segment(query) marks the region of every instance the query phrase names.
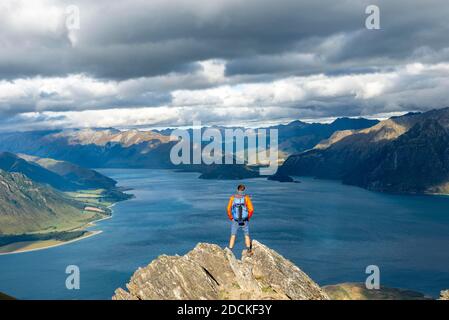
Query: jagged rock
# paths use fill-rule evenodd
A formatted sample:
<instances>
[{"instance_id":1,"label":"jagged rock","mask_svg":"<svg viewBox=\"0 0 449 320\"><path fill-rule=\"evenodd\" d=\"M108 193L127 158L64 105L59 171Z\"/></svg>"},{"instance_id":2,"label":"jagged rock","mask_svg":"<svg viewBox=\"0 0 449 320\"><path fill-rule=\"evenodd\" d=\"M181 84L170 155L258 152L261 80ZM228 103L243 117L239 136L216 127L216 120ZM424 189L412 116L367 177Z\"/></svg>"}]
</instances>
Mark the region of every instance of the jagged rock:
<instances>
[{"instance_id":1,"label":"jagged rock","mask_svg":"<svg viewBox=\"0 0 449 320\"><path fill-rule=\"evenodd\" d=\"M126 291L121 288L120 288L115 291L115 300L138 300L138 298L132 295Z\"/></svg>"},{"instance_id":2,"label":"jagged rock","mask_svg":"<svg viewBox=\"0 0 449 320\"><path fill-rule=\"evenodd\" d=\"M329 299L325 292L303 272L299 268L276 252L257 241L253 241L253 256L248 256L244 251L241 261L237 259L229 249L223 249L214 244L200 243L191 251L183 256L170 256L162 255L150 263L147 267L137 270L127 285L128 292L121 288L117 289L113 298L114 300L151 299L209 299L213 300L224 299L242 299L246 300L259 299L290 299L297 300L301 299L325 300Z\"/></svg>"},{"instance_id":3,"label":"jagged rock","mask_svg":"<svg viewBox=\"0 0 449 320\"><path fill-rule=\"evenodd\" d=\"M440 294L440 299L438 300L449 300L449 290L443 290L445 291L441 291Z\"/></svg>"},{"instance_id":4,"label":"jagged rock","mask_svg":"<svg viewBox=\"0 0 449 320\"><path fill-rule=\"evenodd\" d=\"M292 262L286 259L275 251L257 242L257 248L252 256L248 256L244 255L242 259L243 263L249 265L252 271L254 278L265 288L270 288L277 292L281 292L290 299L297 300L313 300L327 298L327 296L321 288Z\"/></svg>"}]
</instances>

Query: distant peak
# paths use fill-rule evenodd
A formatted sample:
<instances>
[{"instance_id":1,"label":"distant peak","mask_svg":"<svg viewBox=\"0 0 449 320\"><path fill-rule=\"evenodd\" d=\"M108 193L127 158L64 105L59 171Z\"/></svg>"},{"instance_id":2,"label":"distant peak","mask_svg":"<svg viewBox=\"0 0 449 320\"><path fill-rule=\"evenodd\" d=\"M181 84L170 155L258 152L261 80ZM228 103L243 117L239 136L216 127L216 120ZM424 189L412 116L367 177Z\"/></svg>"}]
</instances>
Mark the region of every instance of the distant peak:
<instances>
[{"instance_id":1,"label":"distant peak","mask_svg":"<svg viewBox=\"0 0 449 320\"><path fill-rule=\"evenodd\" d=\"M389 119L396 119L402 117L414 116L424 114L421 112L409 112L402 115L398 116L393 116Z\"/></svg>"},{"instance_id":2,"label":"distant peak","mask_svg":"<svg viewBox=\"0 0 449 320\"><path fill-rule=\"evenodd\" d=\"M3 152L0 152L0 157L5 158L12 158L16 159L20 158L16 155L10 152L5 151L1 151Z\"/></svg>"},{"instance_id":3,"label":"distant peak","mask_svg":"<svg viewBox=\"0 0 449 320\"><path fill-rule=\"evenodd\" d=\"M288 122L288 126L292 126L301 125L307 124L304 122L299 120L295 120L293 121L289 123Z\"/></svg>"},{"instance_id":4,"label":"distant peak","mask_svg":"<svg viewBox=\"0 0 449 320\"><path fill-rule=\"evenodd\" d=\"M377 120L371 120L366 118L360 117L353 118L349 117L338 117L340 118L337 118L332 122L333 124L338 123L357 122L360 121L379 121Z\"/></svg>"}]
</instances>

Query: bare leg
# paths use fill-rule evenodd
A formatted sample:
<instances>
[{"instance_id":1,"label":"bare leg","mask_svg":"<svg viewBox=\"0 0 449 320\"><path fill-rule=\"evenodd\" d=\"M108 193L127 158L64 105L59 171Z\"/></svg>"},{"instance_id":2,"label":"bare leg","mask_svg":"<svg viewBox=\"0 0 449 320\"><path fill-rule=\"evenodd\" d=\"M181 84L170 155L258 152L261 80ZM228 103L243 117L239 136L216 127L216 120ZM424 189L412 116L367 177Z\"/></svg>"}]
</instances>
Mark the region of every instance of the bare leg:
<instances>
[{"instance_id":1,"label":"bare leg","mask_svg":"<svg viewBox=\"0 0 449 320\"><path fill-rule=\"evenodd\" d=\"M232 250L234 246L236 237L235 235L231 235L229 243L229 249L230 249Z\"/></svg>"},{"instance_id":2,"label":"bare leg","mask_svg":"<svg viewBox=\"0 0 449 320\"><path fill-rule=\"evenodd\" d=\"M249 250L251 249L251 239L249 235L247 235L246 234L245 239L246 248Z\"/></svg>"}]
</instances>

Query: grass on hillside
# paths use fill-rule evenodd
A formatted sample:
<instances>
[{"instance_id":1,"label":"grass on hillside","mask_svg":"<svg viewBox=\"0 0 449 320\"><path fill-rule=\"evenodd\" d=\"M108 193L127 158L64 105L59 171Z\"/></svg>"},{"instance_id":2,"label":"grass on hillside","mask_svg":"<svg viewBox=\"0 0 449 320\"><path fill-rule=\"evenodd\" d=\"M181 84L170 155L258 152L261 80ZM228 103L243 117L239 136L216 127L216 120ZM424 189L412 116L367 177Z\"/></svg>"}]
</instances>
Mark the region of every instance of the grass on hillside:
<instances>
[{"instance_id":1,"label":"grass on hillside","mask_svg":"<svg viewBox=\"0 0 449 320\"><path fill-rule=\"evenodd\" d=\"M80 201L90 206L97 206L102 209L106 209L115 203L119 201L125 200L131 197L131 196L125 194L118 191L111 191L104 189L96 189L94 190L81 190L74 192L66 192L65 194L71 198L75 200Z\"/></svg>"},{"instance_id":2,"label":"grass on hillside","mask_svg":"<svg viewBox=\"0 0 449 320\"><path fill-rule=\"evenodd\" d=\"M12 297L7 295L0 292L0 300L16 300Z\"/></svg>"},{"instance_id":3,"label":"grass on hillside","mask_svg":"<svg viewBox=\"0 0 449 320\"><path fill-rule=\"evenodd\" d=\"M10 246L15 243L30 243L34 242L39 243L51 241L65 242L79 238L88 234L85 228L93 222L110 216L112 212L109 207L119 201L128 199L132 196L123 193L119 190L92 189L90 190L81 190L74 192L64 192L65 196L70 200L74 200L79 204L69 208L63 205L58 209L64 212L64 214L56 216L44 223L39 220L41 227L38 231L26 232L27 231L6 232L0 235L0 247L6 248L6 246ZM36 225L36 221L27 219L31 221L22 221L19 223L32 223ZM73 211L71 214L67 214L69 209ZM5 222L8 217L4 217ZM100 209L96 212L95 213L95 209ZM9 224L13 225L13 221ZM10 221L13 218L9 217Z\"/></svg>"}]
</instances>

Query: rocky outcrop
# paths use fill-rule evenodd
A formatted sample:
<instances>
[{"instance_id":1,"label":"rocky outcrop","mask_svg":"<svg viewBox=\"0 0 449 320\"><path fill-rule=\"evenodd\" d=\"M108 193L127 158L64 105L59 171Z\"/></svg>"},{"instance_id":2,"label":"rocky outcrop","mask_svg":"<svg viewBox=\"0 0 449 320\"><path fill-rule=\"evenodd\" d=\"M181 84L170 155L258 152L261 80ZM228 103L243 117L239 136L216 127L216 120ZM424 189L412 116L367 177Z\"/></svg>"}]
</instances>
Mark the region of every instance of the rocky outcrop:
<instances>
[{"instance_id":1,"label":"rocky outcrop","mask_svg":"<svg viewBox=\"0 0 449 320\"><path fill-rule=\"evenodd\" d=\"M440 294L440 299L438 300L449 300L449 290L443 290L445 291L441 291Z\"/></svg>"},{"instance_id":2,"label":"rocky outcrop","mask_svg":"<svg viewBox=\"0 0 449 320\"><path fill-rule=\"evenodd\" d=\"M333 300L433 300L435 299L419 292L405 289L391 288L381 286L380 289L373 290L367 289L364 283L343 283L341 284L324 286L323 289L329 296Z\"/></svg>"},{"instance_id":3,"label":"rocky outcrop","mask_svg":"<svg viewBox=\"0 0 449 320\"><path fill-rule=\"evenodd\" d=\"M189 300L196 299L218 300L237 299L251 300L255 299L328 300L328 296L320 287L295 265L270 248L256 241L253 241L253 255L249 256L244 251L241 261L237 259L229 249L223 249L214 244L200 243L191 251L183 256L160 256L146 267L137 270L127 285L128 292L121 288L117 289L113 298L115 300L149 300L166 299L170 300L185 299Z\"/></svg>"}]
</instances>

